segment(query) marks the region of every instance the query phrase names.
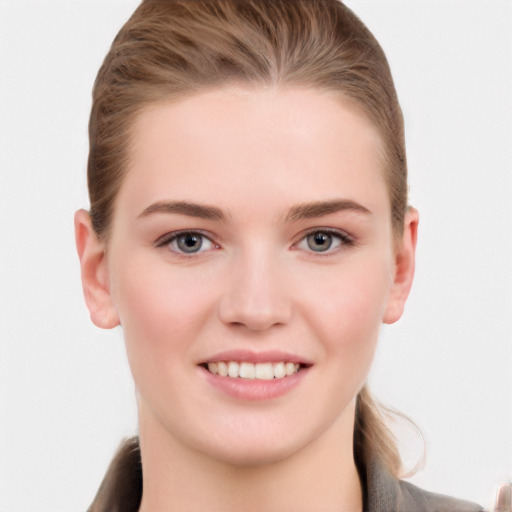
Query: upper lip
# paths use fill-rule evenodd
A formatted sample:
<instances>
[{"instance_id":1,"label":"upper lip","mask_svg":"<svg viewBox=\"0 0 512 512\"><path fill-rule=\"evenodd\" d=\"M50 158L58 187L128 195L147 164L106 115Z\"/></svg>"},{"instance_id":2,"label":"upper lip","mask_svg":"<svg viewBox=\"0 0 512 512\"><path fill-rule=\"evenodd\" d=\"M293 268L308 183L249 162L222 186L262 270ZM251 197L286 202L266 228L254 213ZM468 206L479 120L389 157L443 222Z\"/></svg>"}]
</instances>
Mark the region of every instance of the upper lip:
<instances>
[{"instance_id":1,"label":"upper lip","mask_svg":"<svg viewBox=\"0 0 512 512\"><path fill-rule=\"evenodd\" d=\"M280 350L252 351L245 349L234 349L230 350L224 351L215 354L201 362L200 364L227 361L247 362L255 364L258 363L268 363L291 362L303 365L311 365L312 362L296 354Z\"/></svg>"}]
</instances>

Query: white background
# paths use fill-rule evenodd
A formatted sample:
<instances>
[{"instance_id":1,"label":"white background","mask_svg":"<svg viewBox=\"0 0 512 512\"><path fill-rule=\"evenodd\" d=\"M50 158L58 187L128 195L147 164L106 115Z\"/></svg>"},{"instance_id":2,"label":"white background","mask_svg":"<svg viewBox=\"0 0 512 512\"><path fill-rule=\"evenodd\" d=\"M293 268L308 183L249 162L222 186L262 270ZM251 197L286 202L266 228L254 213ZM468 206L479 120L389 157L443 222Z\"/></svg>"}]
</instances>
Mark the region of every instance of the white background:
<instances>
[{"instance_id":1,"label":"white background","mask_svg":"<svg viewBox=\"0 0 512 512\"><path fill-rule=\"evenodd\" d=\"M370 381L379 399L408 415L422 428L427 445L427 463L412 480L428 489L470 499L490 507L496 483L512 477L512 185L512 3L508 0L353 0L348 3L372 29L388 54L406 119L412 202L421 212L417 276L405 317L397 325L385 328ZM91 500L120 439L137 430L133 390L124 356L121 330L101 331L91 325L82 299L72 226L73 211L86 205L87 122L91 88L97 70L115 34L138 2L133 0L60 1L0 0L0 512L83 511ZM420 444L407 434L405 445L413 460Z\"/></svg>"}]
</instances>

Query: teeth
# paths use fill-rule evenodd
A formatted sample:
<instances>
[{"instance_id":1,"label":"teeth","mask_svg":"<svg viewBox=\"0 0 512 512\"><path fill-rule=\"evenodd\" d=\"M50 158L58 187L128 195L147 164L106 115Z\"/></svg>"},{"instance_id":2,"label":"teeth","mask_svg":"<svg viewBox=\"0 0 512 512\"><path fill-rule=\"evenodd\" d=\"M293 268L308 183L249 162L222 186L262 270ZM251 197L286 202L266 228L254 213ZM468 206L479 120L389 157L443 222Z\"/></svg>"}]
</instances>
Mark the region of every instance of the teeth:
<instances>
[{"instance_id":1,"label":"teeth","mask_svg":"<svg viewBox=\"0 0 512 512\"><path fill-rule=\"evenodd\" d=\"M217 362L217 367L218 373L219 375L224 377L228 375L228 367L226 363L224 362L219 362L218 364Z\"/></svg>"},{"instance_id":2,"label":"teeth","mask_svg":"<svg viewBox=\"0 0 512 512\"><path fill-rule=\"evenodd\" d=\"M234 378L239 377L239 370L240 366L238 362L230 361L228 364L228 376Z\"/></svg>"},{"instance_id":3,"label":"teeth","mask_svg":"<svg viewBox=\"0 0 512 512\"><path fill-rule=\"evenodd\" d=\"M261 364L257 364L253 366L255 366L256 379L266 380L270 380L274 378L274 374L273 367L272 363L265 363Z\"/></svg>"},{"instance_id":4,"label":"teeth","mask_svg":"<svg viewBox=\"0 0 512 512\"><path fill-rule=\"evenodd\" d=\"M256 370L255 365L250 363L244 362L243 361L240 365L239 376L242 378L248 379L252 379L256 378Z\"/></svg>"},{"instance_id":5,"label":"teeth","mask_svg":"<svg viewBox=\"0 0 512 512\"><path fill-rule=\"evenodd\" d=\"M284 363L278 363L273 365L273 370L275 379L276 378L282 378L286 376L285 365Z\"/></svg>"},{"instance_id":6,"label":"teeth","mask_svg":"<svg viewBox=\"0 0 512 512\"><path fill-rule=\"evenodd\" d=\"M300 365L292 362L264 363L259 363L255 364L247 362L238 362L234 361L224 362L216 362L208 363L208 370L212 373L224 377L266 380L279 379L290 376L299 371Z\"/></svg>"},{"instance_id":7,"label":"teeth","mask_svg":"<svg viewBox=\"0 0 512 512\"><path fill-rule=\"evenodd\" d=\"M297 371L296 366L294 363L288 362L287 364L286 362L285 369L286 375L289 376L296 372Z\"/></svg>"}]
</instances>

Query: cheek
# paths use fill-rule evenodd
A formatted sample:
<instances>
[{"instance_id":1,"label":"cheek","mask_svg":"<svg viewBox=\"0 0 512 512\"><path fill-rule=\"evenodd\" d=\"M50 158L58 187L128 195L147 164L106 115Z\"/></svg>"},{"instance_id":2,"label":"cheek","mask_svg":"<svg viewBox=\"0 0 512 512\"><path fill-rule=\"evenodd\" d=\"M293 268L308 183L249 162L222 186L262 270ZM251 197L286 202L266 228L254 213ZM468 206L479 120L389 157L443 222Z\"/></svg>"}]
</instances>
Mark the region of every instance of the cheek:
<instances>
[{"instance_id":1,"label":"cheek","mask_svg":"<svg viewBox=\"0 0 512 512\"><path fill-rule=\"evenodd\" d=\"M170 266L154 261L143 261L137 262L132 260L130 264L117 267L112 291L124 334L129 359L135 376L137 368L150 366L156 368L164 363L171 365L179 359L175 356L186 354L204 323L208 321L213 310L214 299L205 284L204 278L195 277L193 272L175 272Z\"/></svg>"},{"instance_id":2,"label":"cheek","mask_svg":"<svg viewBox=\"0 0 512 512\"><path fill-rule=\"evenodd\" d=\"M313 282L324 284L321 286L310 286L307 302L303 304L303 310L308 317L310 325L323 341L325 355L337 355L337 361L350 366L357 362L359 366L371 363L390 289L390 283L388 266L382 260L368 258L342 266L327 279L317 279Z\"/></svg>"}]
</instances>

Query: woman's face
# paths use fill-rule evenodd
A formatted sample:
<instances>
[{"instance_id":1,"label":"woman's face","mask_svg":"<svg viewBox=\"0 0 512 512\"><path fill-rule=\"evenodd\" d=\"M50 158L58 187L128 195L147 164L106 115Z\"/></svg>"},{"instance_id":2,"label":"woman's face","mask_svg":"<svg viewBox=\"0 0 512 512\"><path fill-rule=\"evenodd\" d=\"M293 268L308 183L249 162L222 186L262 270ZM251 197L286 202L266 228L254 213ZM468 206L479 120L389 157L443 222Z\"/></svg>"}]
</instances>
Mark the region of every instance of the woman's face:
<instances>
[{"instance_id":1,"label":"woman's face","mask_svg":"<svg viewBox=\"0 0 512 512\"><path fill-rule=\"evenodd\" d=\"M333 95L311 90L241 89L235 87L204 93L179 102L156 105L142 111L134 127L130 165L116 201L106 260L108 288L112 308L121 323L137 391L141 426L185 449L193 449L213 458L239 464L253 464L285 458L334 431L351 435L355 397L368 375L381 322L397 320L405 299L397 282L397 256L393 250L389 199L380 164L381 143L374 126Z\"/></svg>"}]
</instances>

